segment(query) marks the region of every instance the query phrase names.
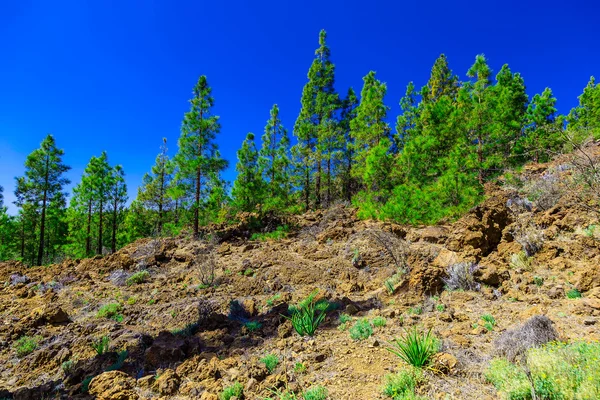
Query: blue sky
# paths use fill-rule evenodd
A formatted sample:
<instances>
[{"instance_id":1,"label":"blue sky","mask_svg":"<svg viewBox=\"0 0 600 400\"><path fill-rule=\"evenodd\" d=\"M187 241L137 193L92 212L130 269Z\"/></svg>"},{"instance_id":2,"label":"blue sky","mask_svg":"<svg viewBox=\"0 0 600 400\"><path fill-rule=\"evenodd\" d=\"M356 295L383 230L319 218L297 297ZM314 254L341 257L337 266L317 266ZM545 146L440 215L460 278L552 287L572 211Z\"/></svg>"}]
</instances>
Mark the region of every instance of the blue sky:
<instances>
[{"instance_id":1,"label":"blue sky","mask_svg":"<svg viewBox=\"0 0 600 400\"><path fill-rule=\"evenodd\" d=\"M163 137L168 139L171 156L176 152L181 121L198 76L206 74L216 101L214 112L221 117L222 132L218 140L223 156L231 162L225 178L234 180L235 153L248 131L260 136L273 103L279 104L282 120L290 132L299 111L301 91L318 42L318 30L326 28L336 70L336 89L344 95L350 85L360 92L363 76L373 69L388 86L387 104L391 107L390 122L400 113L398 103L410 79L419 87L426 83L432 64L440 53L446 53L453 71L463 79L476 54L485 53L495 73L505 63L523 75L530 96L550 86L558 100L559 112L566 113L573 106L591 74L600 75L600 7L596 1L505 1L501 2L399 1L171 1L1 0L0 7L0 185L5 187L5 203L13 208L14 176L22 175L25 156L37 147L47 133L52 133L66 153L65 162L73 167L68 176L76 183L90 157L107 150L111 164L122 164L127 174L130 197L134 197L143 174L151 168Z\"/></svg>"}]
</instances>

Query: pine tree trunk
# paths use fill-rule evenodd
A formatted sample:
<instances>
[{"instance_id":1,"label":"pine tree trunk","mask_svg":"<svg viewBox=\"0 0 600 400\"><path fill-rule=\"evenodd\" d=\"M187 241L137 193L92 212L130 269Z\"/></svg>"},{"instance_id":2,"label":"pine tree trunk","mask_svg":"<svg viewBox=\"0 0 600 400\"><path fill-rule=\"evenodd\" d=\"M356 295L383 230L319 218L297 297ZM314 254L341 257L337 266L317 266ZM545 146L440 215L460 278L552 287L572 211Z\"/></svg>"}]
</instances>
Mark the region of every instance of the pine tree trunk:
<instances>
[{"instance_id":1,"label":"pine tree trunk","mask_svg":"<svg viewBox=\"0 0 600 400\"><path fill-rule=\"evenodd\" d=\"M317 162L318 165L317 170L316 182L315 195L316 196L315 201L315 208L318 209L321 207L321 179L322 167L320 157L319 155Z\"/></svg>"},{"instance_id":2,"label":"pine tree trunk","mask_svg":"<svg viewBox=\"0 0 600 400\"><path fill-rule=\"evenodd\" d=\"M201 171L199 166L198 168L196 178L196 186L195 199L194 222L194 229L193 233L196 240L199 236L199 207L200 197Z\"/></svg>"},{"instance_id":3,"label":"pine tree trunk","mask_svg":"<svg viewBox=\"0 0 600 400\"><path fill-rule=\"evenodd\" d=\"M92 201L90 197L88 204L88 214L86 240L86 256L89 256L91 252L91 228L92 208Z\"/></svg>"},{"instance_id":4,"label":"pine tree trunk","mask_svg":"<svg viewBox=\"0 0 600 400\"><path fill-rule=\"evenodd\" d=\"M112 231L112 235L111 252L114 253L116 252L116 239L117 225L117 221L118 201L116 196L115 198L113 208L113 212Z\"/></svg>"},{"instance_id":5,"label":"pine tree trunk","mask_svg":"<svg viewBox=\"0 0 600 400\"><path fill-rule=\"evenodd\" d=\"M327 206L331 206L331 196L332 198L331 191L331 151L330 154L327 160Z\"/></svg>"},{"instance_id":6,"label":"pine tree trunk","mask_svg":"<svg viewBox=\"0 0 600 400\"><path fill-rule=\"evenodd\" d=\"M25 219L23 215L22 219L21 230L21 249L20 256L21 254L21 259L24 260L25 250Z\"/></svg>"},{"instance_id":7,"label":"pine tree trunk","mask_svg":"<svg viewBox=\"0 0 600 400\"><path fill-rule=\"evenodd\" d=\"M49 156L46 156L45 175L44 193L43 197L41 218L40 235L39 245L37 259L37 264L42 265L44 246L45 224L46 209L49 172Z\"/></svg>"},{"instance_id":8,"label":"pine tree trunk","mask_svg":"<svg viewBox=\"0 0 600 400\"><path fill-rule=\"evenodd\" d=\"M103 200L101 197L99 208L99 234L98 241L97 254L101 255L102 254L103 242Z\"/></svg>"},{"instance_id":9,"label":"pine tree trunk","mask_svg":"<svg viewBox=\"0 0 600 400\"><path fill-rule=\"evenodd\" d=\"M159 206L158 226L157 228L158 232L157 232L159 237L160 237L162 233L163 216L163 212L164 180L164 168L161 172L161 178L160 189L159 196L160 194L158 208Z\"/></svg>"}]
</instances>

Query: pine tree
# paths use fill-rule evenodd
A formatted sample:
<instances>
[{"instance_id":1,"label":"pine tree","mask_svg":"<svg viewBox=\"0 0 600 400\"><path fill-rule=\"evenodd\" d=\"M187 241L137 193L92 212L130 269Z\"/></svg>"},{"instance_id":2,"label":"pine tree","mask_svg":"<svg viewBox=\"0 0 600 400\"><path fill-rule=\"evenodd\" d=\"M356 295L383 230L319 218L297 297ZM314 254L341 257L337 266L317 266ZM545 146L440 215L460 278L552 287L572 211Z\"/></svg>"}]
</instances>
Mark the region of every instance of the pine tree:
<instances>
[{"instance_id":1,"label":"pine tree","mask_svg":"<svg viewBox=\"0 0 600 400\"><path fill-rule=\"evenodd\" d=\"M287 131L283 126L279 117L279 108L275 103L270 112L270 118L267 122L264 133L262 137L262 144L259 154L258 164L262 171L265 184L264 210L282 210L286 208L289 202L289 196L291 191L290 178L290 160L288 155L290 142Z\"/></svg>"},{"instance_id":2,"label":"pine tree","mask_svg":"<svg viewBox=\"0 0 600 400\"><path fill-rule=\"evenodd\" d=\"M545 88L541 95L537 94L533 97L527 108L525 119L525 132L520 141L520 150L526 155L526 159L531 159L536 162L548 160L548 151L556 150L560 143L560 136L562 121L556 118L556 100L550 88Z\"/></svg>"},{"instance_id":3,"label":"pine tree","mask_svg":"<svg viewBox=\"0 0 600 400\"><path fill-rule=\"evenodd\" d=\"M476 56L475 62L467 72L467 76L476 79L472 87L471 95L473 103L473 114L470 121L471 140L477 144L478 170L479 168L478 179L482 185L486 176L486 171L490 160L486 160L487 147L489 146L489 135L492 118L492 113L493 109L488 102L489 87L491 83L490 77L492 72L488 65L485 55L481 54Z\"/></svg>"},{"instance_id":4,"label":"pine tree","mask_svg":"<svg viewBox=\"0 0 600 400\"><path fill-rule=\"evenodd\" d=\"M441 54L436 60L432 68L430 77L427 84L422 88L421 93L424 102L435 102L443 96L449 96L452 100L456 96L459 86L457 77L452 72L450 68L445 54Z\"/></svg>"},{"instance_id":5,"label":"pine tree","mask_svg":"<svg viewBox=\"0 0 600 400\"><path fill-rule=\"evenodd\" d=\"M102 152L100 157L92 157L89 164L89 173L92 199L95 211L98 217L97 228L98 226L97 247L96 254L103 254L104 232L104 215L110 200L110 190L112 182L112 169L109 164L106 152Z\"/></svg>"},{"instance_id":6,"label":"pine tree","mask_svg":"<svg viewBox=\"0 0 600 400\"><path fill-rule=\"evenodd\" d=\"M302 175L298 185L302 188L306 210L310 208L311 192L311 184L313 180L315 185L314 196L316 209L321 206L321 192L323 149L319 144L324 138L332 134L331 125L335 113L339 106L339 98L334 89L334 78L335 66L330 60L330 50L326 43L326 32L322 30L319 36L319 47L315 53L315 58L308 72L308 81L304 87L301 101L302 107L294 127L294 134L298 140L298 144L291 150L295 158L297 172Z\"/></svg>"},{"instance_id":7,"label":"pine tree","mask_svg":"<svg viewBox=\"0 0 600 400\"><path fill-rule=\"evenodd\" d=\"M352 196L357 192L357 184L355 179L352 175L352 169L354 162L354 141L351 134L351 122L356 116L356 108L358 105L358 100L353 88L349 88L346 97L343 101L342 104L339 128L345 144L342 148L342 170L341 175L342 195L345 200L351 201Z\"/></svg>"},{"instance_id":8,"label":"pine tree","mask_svg":"<svg viewBox=\"0 0 600 400\"><path fill-rule=\"evenodd\" d=\"M192 193L193 201L192 207L193 215L193 229L194 237L199 237L199 223L201 200L206 196L206 192L202 189L211 173L217 173L226 168L227 162L214 155L218 153L215 141L217 135L220 131L219 117L211 114L211 110L214 104L214 99L211 94L212 90L208 84L206 76L201 76L193 90L193 97L190 101L191 105L190 111L185 114L182 126L182 131L179 141L179 150L175 158L177 169L177 179L188 184Z\"/></svg>"},{"instance_id":9,"label":"pine tree","mask_svg":"<svg viewBox=\"0 0 600 400\"><path fill-rule=\"evenodd\" d=\"M361 98L360 103L356 109L356 117L350 122L351 134L353 142L355 165L352 171L352 175L360 182L364 182L365 178L364 174L367 168L366 161L371 149L378 148L377 154L382 154L381 146L390 146L389 136L390 132L390 128L386 120L388 108L385 104L383 100L387 90L386 85L375 78L375 72L371 71L363 78L364 84L361 93Z\"/></svg>"},{"instance_id":10,"label":"pine tree","mask_svg":"<svg viewBox=\"0 0 600 400\"><path fill-rule=\"evenodd\" d=\"M152 219L158 236L162 236L163 226L165 222L165 213L169 211L172 205L172 201L168 191L171 184L174 167L173 163L171 163L167 154L167 140L163 137L163 143L161 147L161 152L156 158L155 164L151 169L151 173L143 176L143 185L138 188L138 199L146 209L152 210L157 214Z\"/></svg>"},{"instance_id":11,"label":"pine tree","mask_svg":"<svg viewBox=\"0 0 600 400\"><path fill-rule=\"evenodd\" d=\"M109 199L111 208L112 218L111 252L115 254L117 247L117 233L119 225L119 220L128 198L127 193L127 187L124 179L125 174L121 165L117 165L111 170L109 190Z\"/></svg>"},{"instance_id":12,"label":"pine tree","mask_svg":"<svg viewBox=\"0 0 600 400\"><path fill-rule=\"evenodd\" d=\"M395 145L396 153L403 149L405 144L413 134L413 132L416 128L416 124L419 116L418 113L418 105L415 87L413 82L409 82L404 96L400 101L400 106L402 110L402 114L397 117L396 126Z\"/></svg>"},{"instance_id":13,"label":"pine tree","mask_svg":"<svg viewBox=\"0 0 600 400\"><path fill-rule=\"evenodd\" d=\"M239 210L249 212L256 211L258 206L262 204L264 185L262 178L262 170L259 165L258 160L258 151L255 144L254 134L248 133L246 138L243 142L241 147L237 152L238 161L236 165L236 170L238 174L232 189L232 195L235 207Z\"/></svg>"},{"instance_id":14,"label":"pine tree","mask_svg":"<svg viewBox=\"0 0 600 400\"><path fill-rule=\"evenodd\" d=\"M1 185L0 187L0 208L4 207L3 206L4 197L3 194L4 189Z\"/></svg>"},{"instance_id":15,"label":"pine tree","mask_svg":"<svg viewBox=\"0 0 600 400\"><path fill-rule=\"evenodd\" d=\"M600 84L596 84L594 76L592 76L589 81L583 92L579 97L579 106L572 109L567 118L568 123L570 128L588 131L596 138L600 137Z\"/></svg>"},{"instance_id":16,"label":"pine tree","mask_svg":"<svg viewBox=\"0 0 600 400\"><path fill-rule=\"evenodd\" d=\"M48 135L42 142L40 148L32 152L27 158L25 164L25 176L20 188L16 189L21 192L23 203L29 203L32 208L39 212L39 236L37 256L37 266L42 264L45 247L46 231L47 211L49 204L61 196L66 196L63 191L63 186L71 182L62 175L71 168L62 162L63 150L57 148L55 140L52 135Z\"/></svg>"}]
</instances>

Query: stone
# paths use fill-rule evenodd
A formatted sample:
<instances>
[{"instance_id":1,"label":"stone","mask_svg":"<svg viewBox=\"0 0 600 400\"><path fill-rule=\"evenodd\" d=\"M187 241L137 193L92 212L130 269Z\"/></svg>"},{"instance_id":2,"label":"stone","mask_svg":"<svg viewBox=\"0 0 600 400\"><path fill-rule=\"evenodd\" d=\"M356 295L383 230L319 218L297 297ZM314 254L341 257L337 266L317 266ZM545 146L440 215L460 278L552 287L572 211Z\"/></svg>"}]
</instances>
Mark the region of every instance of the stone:
<instances>
[{"instance_id":1,"label":"stone","mask_svg":"<svg viewBox=\"0 0 600 400\"><path fill-rule=\"evenodd\" d=\"M94 395L97 400L138 400L139 396L134 389L136 382L134 378L121 371L108 371L110 372L105 372L93 378L89 385L89 394Z\"/></svg>"},{"instance_id":2,"label":"stone","mask_svg":"<svg viewBox=\"0 0 600 400\"><path fill-rule=\"evenodd\" d=\"M176 372L171 369L167 369L158 377L152 386L152 389L156 392L162 395L171 395L175 394L178 390L180 383L180 379Z\"/></svg>"}]
</instances>

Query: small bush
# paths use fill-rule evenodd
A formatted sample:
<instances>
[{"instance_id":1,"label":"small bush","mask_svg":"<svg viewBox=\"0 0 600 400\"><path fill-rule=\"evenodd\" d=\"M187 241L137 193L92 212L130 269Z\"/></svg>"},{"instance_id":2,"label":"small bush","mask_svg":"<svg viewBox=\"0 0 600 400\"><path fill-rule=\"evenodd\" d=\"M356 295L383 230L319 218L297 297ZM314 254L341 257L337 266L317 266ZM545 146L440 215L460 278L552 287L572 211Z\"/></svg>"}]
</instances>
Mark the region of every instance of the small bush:
<instances>
[{"instance_id":1,"label":"small bush","mask_svg":"<svg viewBox=\"0 0 600 400\"><path fill-rule=\"evenodd\" d=\"M544 278L539 276L534 276L533 279L534 284L539 287L543 286L544 282Z\"/></svg>"},{"instance_id":2,"label":"small bush","mask_svg":"<svg viewBox=\"0 0 600 400\"><path fill-rule=\"evenodd\" d=\"M490 314L485 314L480 317L480 319L485 322L483 326L489 331L492 331L494 328L496 324L496 321L494 317Z\"/></svg>"},{"instance_id":3,"label":"small bush","mask_svg":"<svg viewBox=\"0 0 600 400\"><path fill-rule=\"evenodd\" d=\"M330 306L329 302L323 299L317 300L315 299L319 291L315 290L305 299L295 306L290 306L288 310L290 317L284 316L285 318L290 320L297 333L301 336L313 336L319 326L323 321Z\"/></svg>"},{"instance_id":4,"label":"small bush","mask_svg":"<svg viewBox=\"0 0 600 400\"><path fill-rule=\"evenodd\" d=\"M247 269L243 271L243 275L249 277L255 276L254 275L255 273L253 269L251 268L247 268Z\"/></svg>"},{"instance_id":5,"label":"small bush","mask_svg":"<svg viewBox=\"0 0 600 400\"><path fill-rule=\"evenodd\" d=\"M267 354L267 355L260 359L260 362L264 364L271 375L272 372L273 373L279 363L279 359L276 355L272 354Z\"/></svg>"},{"instance_id":6,"label":"small bush","mask_svg":"<svg viewBox=\"0 0 600 400\"><path fill-rule=\"evenodd\" d=\"M89 345L96 351L97 355L101 355L109 351L109 344L110 340L108 336L103 336L99 339L94 341Z\"/></svg>"},{"instance_id":7,"label":"small bush","mask_svg":"<svg viewBox=\"0 0 600 400\"><path fill-rule=\"evenodd\" d=\"M207 288L213 285L215 281L217 262L217 257L218 257L216 249L217 241L216 237L213 237L208 243L206 250L197 252L194 262L194 268L198 271L200 283L199 288Z\"/></svg>"},{"instance_id":8,"label":"small bush","mask_svg":"<svg viewBox=\"0 0 600 400\"><path fill-rule=\"evenodd\" d=\"M300 362L296 362L294 366L294 372L298 374L302 374L306 372L307 369L305 364L304 364Z\"/></svg>"},{"instance_id":9,"label":"small bush","mask_svg":"<svg viewBox=\"0 0 600 400\"><path fill-rule=\"evenodd\" d=\"M61 368L65 376L70 374L73 369L74 364L75 366L75 361L72 359L65 361L61 364Z\"/></svg>"},{"instance_id":10,"label":"small bush","mask_svg":"<svg viewBox=\"0 0 600 400\"><path fill-rule=\"evenodd\" d=\"M480 286L475 280L474 273L477 269L477 265L473 263L457 263L459 264L454 264L448 267L447 272L448 277L443 280L448 290L460 290L475 291L479 290Z\"/></svg>"},{"instance_id":11,"label":"small bush","mask_svg":"<svg viewBox=\"0 0 600 400\"><path fill-rule=\"evenodd\" d=\"M328 392L326 388L322 386L315 386L305 390L302 394L302 399L305 400L324 400L328 397Z\"/></svg>"},{"instance_id":12,"label":"small bush","mask_svg":"<svg viewBox=\"0 0 600 400\"><path fill-rule=\"evenodd\" d=\"M244 325L249 332L253 332L259 330L262 326L262 324L260 322L256 321L249 321L245 323L244 324Z\"/></svg>"},{"instance_id":13,"label":"small bush","mask_svg":"<svg viewBox=\"0 0 600 400\"><path fill-rule=\"evenodd\" d=\"M369 338L373 334L373 330L371 325L367 319L361 319L356 321L354 325L349 329L350 337L354 340L364 340Z\"/></svg>"},{"instance_id":14,"label":"small bush","mask_svg":"<svg viewBox=\"0 0 600 400\"><path fill-rule=\"evenodd\" d=\"M127 304L130 305L135 305L137 301L137 298L134 296L132 296L127 299Z\"/></svg>"},{"instance_id":15,"label":"small bush","mask_svg":"<svg viewBox=\"0 0 600 400\"><path fill-rule=\"evenodd\" d=\"M339 322L343 324L344 324L348 322L352 321L352 317L350 315L346 314L340 314L339 318Z\"/></svg>"},{"instance_id":16,"label":"small bush","mask_svg":"<svg viewBox=\"0 0 600 400\"><path fill-rule=\"evenodd\" d=\"M277 227L274 231L270 232L262 233L255 233L251 236L250 240L257 240L261 241L274 240L280 240L286 237L289 232L289 225L283 225Z\"/></svg>"},{"instance_id":17,"label":"small bush","mask_svg":"<svg viewBox=\"0 0 600 400\"><path fill-rule=\"evenodd\" d=\"M553 322L548 317L539 315L531 318L522 325L510 330L505 331L494 343L497 352L501 355L507 357L511 362L519 356L523 354L530 348L542 345L548 342L553 341L558 339L558 334L553 326Z\"/></svg>"},{"instance_id":18,"label":"small bush","mask_svg":"<svg viewBox=\"0 0 600 400\"><path fill-rule=\"evenodd\" d=\"M387 321L386 320L384 317L378 316L372 320L372 325L375 327L382 327L386 326Z\"/></svg>"},{"instance_id":19,"label":"small bush","mask_svg":"<svg viewBox=\"0 0 600 400\"><path fill-rule=\"evenodd\" d=\"M493 359L486 373L486 377L507 399L532 399L532 389L538 399L600 399L600 370L597 365L600 360L600 343L593 343L577 342L568 344L553 342L537 348L530 348L526 354L526 363L531 377L529 379L523 367L511 363L505 359Z\"/></svg>"},{"instance_id":20,"label":"small bush","mask_svg":"<svg viewBox=\"0 0 600 400\"><path fill-rule=\"evenodd\" d=\"M232 398L243 399L243 386L238 382L236 382L236 383L230 386L224 388L223 392L219 395L219 399L222 400L229 400Z\"/></svg>"},{"instance_id":21,"label":"small bush","mask_svg":"<svg viewBox=\"0 0 600 400\"><path fill-rule=\"evenodd\" d=\"M411 307L408 311L409 314L418 315L422 314L423 310L424 309L420 306L414 306L416 307Z\"/></svg>"},{"instance_id":22,"label":"small bush","mask_svg":"<svg viewBox=\"0 0 600 400\"><path fill-rule=\"evenodd\" d=\"M266 300L266 304L270 307L272 307L275 303L276 302L282 298L280 297L282 297L280 293L278 293Z\"/></svg>"},{"instance_id":23,"label":"small bush","mask_svg":"<svg viewBox=\"0 0 600 400\"><path fill-rule=\"evenodd\" d=\"M23 357L31 353L36 350L42 338L41 336L36 336L32 337L28 336L23 336L14 343L14 347L16 351L18 357Z\"/></svg>"},{"instance_id":24,"label":"small bush","mask_svg":"<svg viewBox=\"0 0 600 400\"><path fill-rule=\"evenodd\" d=\"M112 303L101 306L96 315L96 317L101 318L110 318L115 320L118 322L122 321L123 317L118 313L122 310L122 306L118 303Z\"/></svg>"},{"instance_id":25,"label":"small bush","mask_svg":"<svg viewBox=\"0 0 600 400\"><path fill-rule=\"evenodd\" d=\"M533 257L543 246L545 239L543 232L539 227L529 223L522 223L515 228L512 232L514 238L521 246L527 257Z\"/></svg>"},{"instance_id":26,"label":"small bush","mask_svg":"<svg viewBox=\"0 0 600 400\"><path fill-rule=\"evenodd\" d=\"M531 271L532 267L531 266L531 259L527 256L525 252L520 252L511 256L510 264L510 268L517 270L524 271Z\"/></svg>"},{"instance_id":27,"label":"small bush","mask_svg":"<svg viewBox=\"0 0 600 400\"><path fill-rule=\"evenodd\" d=\"M126 284L129 286L136 284L140 284L144 283L149 279L150 275L149 271L143 270L138 272L137 272L132 275L126 280Z\"/></svg>"},{"instance_id":28,"label":"small bush","mask_svg":"<svg viewBox=\"0 0 600 400\"><path fill-rule=\"evenodd\" d=\"M383 394L395 400L419 399L419 397L415 397L415 388L424 380L422 371L420 369L410 368L412 369L403 370L395 374L386 376L386 382L383 390Z\"/></svg>"},{"instance_id":29,"label":"small bush","mask_svg":"<svg viewBox=\"0 0 600 400\"><path fill-rule=\"evenodd\" d=\"M427 333L421 332L415 327L412 330L406 331L404 335L395 339L391 347L387 347L386 349L399 357L408 364L418 368L424 367L428 365L431 359L438 351L440 347L440 343L438 339L432 335L430 329Z\"/></svg>"},{"instance_id":30,"label":"small bush","mask_svg":"<svg viewBox=\"0 0 600 400\"><path fill-rule=\"evenodd\" d=\"M436 305L436 310L439 312L444 312L445 310L445 305L443 304L440 304Z\"/></svg>"},{"instance_id":31,"label":"small bush","mask_svg":"<svg viewBox=\"0 0 600 400\"><path fill-rule=\"evenodd\" d=\"M574 299L581 298L582 296L581 292L578 290L574 288L572 289L571 289L566 292L566 297L570 299Z\"/></svg>"}]
</instances>

